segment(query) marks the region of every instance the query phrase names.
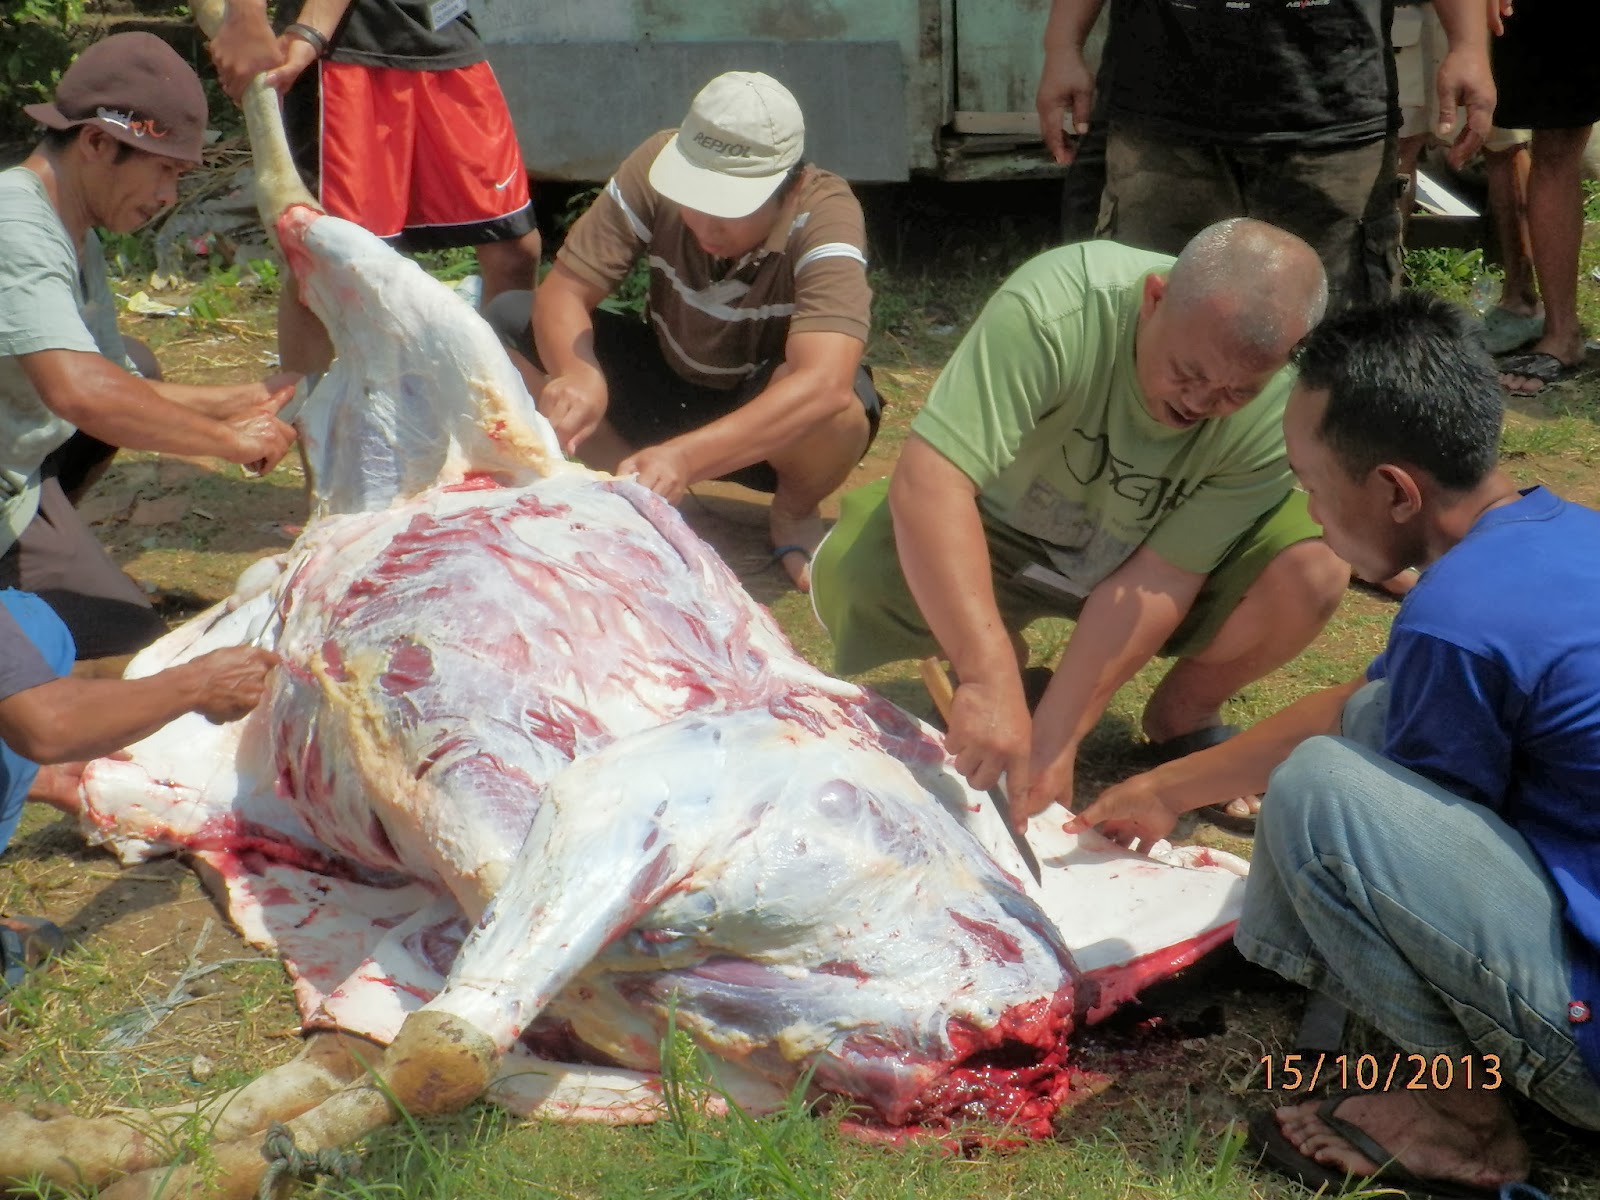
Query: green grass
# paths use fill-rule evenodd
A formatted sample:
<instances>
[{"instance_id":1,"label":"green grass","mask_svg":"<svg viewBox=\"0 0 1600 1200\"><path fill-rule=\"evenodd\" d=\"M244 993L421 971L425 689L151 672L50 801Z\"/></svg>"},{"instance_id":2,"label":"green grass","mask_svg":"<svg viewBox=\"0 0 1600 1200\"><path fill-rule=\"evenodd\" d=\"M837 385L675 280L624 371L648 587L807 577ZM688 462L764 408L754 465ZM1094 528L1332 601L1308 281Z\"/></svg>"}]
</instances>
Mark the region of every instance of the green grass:
<instances>
[{"instance_id":1,"label":"green grass","mask_svg":"<svg viewBox=\"0 0 1600 1200\"><path fill-rule=\"evenodd\" d=\"M1501 274L1498 269L1486 266L1482 250L1450 247L1429 247L1409 250L1404 257L1405 278L1409 287L1434 293L1458 302L1469 304L1481 310L1486 309L1500 286Z\"/></svg>"}]
</instances>

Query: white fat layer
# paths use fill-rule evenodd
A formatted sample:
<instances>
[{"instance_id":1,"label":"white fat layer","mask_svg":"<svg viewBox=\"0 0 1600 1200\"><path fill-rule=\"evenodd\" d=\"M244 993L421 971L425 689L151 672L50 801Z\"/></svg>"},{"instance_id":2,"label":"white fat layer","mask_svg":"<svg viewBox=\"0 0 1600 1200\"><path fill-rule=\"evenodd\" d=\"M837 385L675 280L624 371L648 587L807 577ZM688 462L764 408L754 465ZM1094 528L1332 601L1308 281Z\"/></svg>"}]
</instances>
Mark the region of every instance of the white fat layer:
<instances>
[{"instance_id":1,"label":"white fat layer","mask_svg":"<svg viewBox=\"0 0 1600 1200\"><path fill-rule=\"evenodd\" d=\"M246 572L234 597L151 646L129 671L145 675L227 644L259 643L283 655L266 703L246 720L222 727L186 717L86 775L85 821L126 856L188 848L228 880L230 909L248 936L289 959L305 1018L386 1039L424 1003L464 1016L508 1049L523 1032L572 1040L624 1068L651 1069L669 1007L751 1096L781 1096L809 1063L819 1084L900 1112L955 1055L951 1029L994 1030L1004 1014L1067 1004L1075 969L1122 965L1218 930L1237 915L1242 880L1229 863L1159 863L1059 831L1059 815L1033 822L1045 883L1034 888L990 804L963 784L931 734L877 698L808 666L713 552L653 492L567 465L492 334L458 297L353 225L306 215L281 232L340 354L298 418L316 489L313 519L291 551ZM615 1120L648 1119L634 1076L563 1068L537 1087L496 1086L523 1109Z\"/></svg>"}]
</instances>

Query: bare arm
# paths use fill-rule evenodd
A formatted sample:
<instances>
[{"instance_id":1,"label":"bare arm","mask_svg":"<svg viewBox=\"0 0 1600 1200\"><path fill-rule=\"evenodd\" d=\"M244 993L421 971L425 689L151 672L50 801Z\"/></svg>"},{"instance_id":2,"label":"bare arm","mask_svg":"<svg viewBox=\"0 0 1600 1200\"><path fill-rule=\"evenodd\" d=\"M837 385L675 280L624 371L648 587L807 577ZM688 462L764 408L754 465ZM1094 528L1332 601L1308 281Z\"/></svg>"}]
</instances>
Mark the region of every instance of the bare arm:
<instances>
[{"instance_id":1,"label":"bare arm","mask_svg":"<svg viewBox=\"0 0 1600 1200\"><path fill-rule=\"evenodd\" d=\"M1449 162L1458 168L1482 146L1491 129L1496 101L1496 90L1489 64L1488 43L1491 25L1500 28L1498 11L1492 2L1486 14L1485 0L1433 0L1434 8L1447 35L1449 49L1437 72L1436 85L1440 114L1438 136L1448 140L1454 131L1456 108L1466 108L1466 127L1458 132L1449 154Z\"/></svg>"},{"instance_id":2,"label":"bare arm","mask_svg":"<svg viewBox=\"0 0 1600 1200\"><path fill-rule=\"evenodd\" d=\"M593 349L593 310L607 294L605 290L581 278L558 260L537 289L532 320L534 341L548 379L537 398L539 411L552 423L562 449L570 454L588 438L604 416L608 402L607 385Z\"/></svg>"},{"instance_id":3,"label":"bare arm","mask_svg":"<svg viewBox=\"0 0 1600 1200\"><path fill-rule=\"evenodd\" d=\"M179 716L193 710L218 723L244 716L261 700L268 671L279 661L272 652L248 647L234 647L211 652L189 662L138 680L98 680L63 677L20 692L0 701L0 741L36 763L56 763L102 756L120 749L151 734Z\"/></svg>"},{"instance_id":4,"label":"bare arm","mask_svg":"<svg viewBox=\"0 0 1600 1200\"><path fill-rule=\"evenodd\" d=\"M145 381L163 398L208 417L220 420L251 410L279 411L289 400L301 376L291 373L279 373L259 382L233 385L206 386L151 380Z\"/></svg>"},{"instance_id":5,"label":"bare arm","mask_svg":"<svg viewBox=\"0 0 1600 1200\"><path fill-rule=\"evenodd\" d=\"M1092 590L1035 716L1030 789L1025 793L1013 786L1012 809L1021 820L1058 801L1069 807L1073 797L1075 756L1083 740L1097 723L1114 693L1152 657L1180 623L1204 583L1205 575L1172 566L1151 550L1141 547L1120 567Z\"/></svg>"},{"instance_id":6,"label":"bare arm","mask_svg":"<svg viewBox=\"0 0 1600 1200\"><path fill-rule=\"evenodd\" d=\"M267 84L282 94L286 93L304 70L317 60L318 52L304 40L286 35L279 38L279 48L283 58L283 64L267 74ZM295 23L307 26L322 34L324 39L331 42L352 0L304 0Z\"/></svg>"},{"instance_id":7,"label":"bare arm","mask_svg":"<svg viewBox=\"0 0 1600 1200\"><path fill-rule=\"evenodd\" d=\"M1026 786L1032 725L1023 693L1020 671L1011 636L1003 625L993 589L991 561L971 479L923 439L913 434L906 442L890 483L889 498L901 568L913 597L958 678L945 744L963 775L978 789L993 787L1003 772L1014 792Z\"/></svg>"},{"instance_id":8,"label":"bare arm","mask_svg":"<svg viewBox=\"0 0 1600 1200\"><path fill-rule=\"evenodd\" d=\"M256 75L274 70L283 64L283 51L271 27L265 0L228 0L220 29L207 45L225 91L236 103Z\"/></svg>"},{"instance_id":9,"label":"bare arm","mask_svg":"<svg viewBox=\"0 0 1600 1200\"><path fill-rule=\"evenodd\" d=\"M277 463L294 439L293 429L272 415L276 408L244 410L225 419L215 419L164 397L153 386L94 352L50 350L20 356L18 360L48 409L90 435L117 447L194 455L211 455L238 463Z\"/></svg>"},{"instance_id":10,"label":"bare arm","mask_svg":"<svg viewBox=\"0 0 1600 1200\"><path fill-rule=\"evenodd\" d=\"M763 460L857 404L853 386L864 348L860 339L838 332L791 333L785 343L785 360L762 392L726 416L654 447L644 448L619 464L618 474L638 473L640 481L675 503L689 485Z\"/></svg>"},{"instance_id":11,"label":"bare arm","mask_svg":"<svg viewBox=\"0 0 1600 1200\"><path fill-rule=\"evenodd\" d=\"M1112 838L1128 846L1136 840L1146 849L1156 840L1168 836L1181 813L1238 797L1265 793L1270 773L1306 738L1338 732L1344 706L1366 681L1360 678L1313 693L1218 746L1169 762L1106 790L1066 827L1076 832L1098 826Z\"/></svg>"},{"instance_id":12,"label":"bare arm","mask_svg":"<svg viewBox=\"0 0 1600 1200\"><path fill-rule=\"evenodd\" d=\"M1039 113L1041 136L1056 162L1071 161L1063 123L1070 111L1073 133L1082 133L1087 129L1092 106L1095 79L1082 56L1085 42L1103 4L1103 0L1052 0L1044 37L1045 58L1036 95L1036 108Z\"/></svg>"},{"instance_id":13,"label":"bare arm","mask_svg":"<svg viewBox=\"0 0 1600 1200\"><path fill-rule=\"evenodd\" d=\"M287 396L259 408L242 410L220 420L164 397L155 387L95 353L51 349L18 357L23 369L50 410L98 439L119 447L183 454L211 455L239 463L276 462L294 440L294 430L271 415Z\"/></svg>"}]
</instances>

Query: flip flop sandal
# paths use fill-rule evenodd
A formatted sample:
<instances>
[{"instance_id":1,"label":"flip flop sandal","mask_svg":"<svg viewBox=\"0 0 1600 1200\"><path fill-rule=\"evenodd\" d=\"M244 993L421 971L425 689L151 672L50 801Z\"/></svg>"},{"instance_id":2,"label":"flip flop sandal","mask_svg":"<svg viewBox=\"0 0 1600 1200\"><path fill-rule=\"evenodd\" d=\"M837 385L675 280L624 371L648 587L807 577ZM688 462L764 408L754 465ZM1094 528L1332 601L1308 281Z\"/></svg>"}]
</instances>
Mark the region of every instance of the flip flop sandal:
<instances>
[{"instance_id":1,"label":"flip flop sandal","mask_svg":"<svg viewBox=\"0 0 1600 1200\"><path fill-rule=\"evenodd\" d=\"M770 558L771 563L781 565L783 559L790 553L797 553L803 556L808 564L812 559L812 551L799 544L786 544L781 546L774 547L771 551Z\"/></svg>"},{"instance_id":2,"label":"flip flop sandal","mask_svg":"<svg viewBox=\"0 0 1600 1200\"><path fill-rule=\"evenodd\" d=\"M1516 1182L1489 1188L1423 1177L1400 1165L1393 1154L1357 1126L1333 1113L1349 1097L1371 1093L1341 1091L1332 1093L1318 1105L1317 1114L1326 1126L1380 1168L1365 1182L1419 1200L1550 1200L1546 1194L1526 1183ZM1257 1112L1248 1123L1249 1144L1258 1153L1258 1162L1294 1180L1311 1190L1332 1195L1343 1194L1351 1184L1361 1182L1364 1178L1322 1163L1300 1152L1284 1135L1272 1109Z\"/></svg>"},{"instance_id":3,"label":"flip flop sandal","mask_svg":"<svg viewBox=\"0 0 1600 1200\"><path fill-rule=\"evenodd\" d=\"M1535 340L1542 335L1544 327L1544 316L1539 314L1517 314L1496 306L1484 316L1484 342L1491 355L1501 355L1517 350Z\"/></svg>"},{"instance_id":4,"label":"flip flop sandal","mask_svg":"<svg viewBox=\"0 0 1600 1200\"><path fill-rule=\"evenodd\" d=\"M775 566L782 568L788 575L788 570L784 560L786 556L792 553L801 555L808 566L812 561L813 553L803 545L790 543L774 547L771 551L768 563L768 568ZM799 585L790 575L791 581L798 589Z\"/></svg>"},{"instance_id":5,"label":"flip flop sandal","mask_svg":"<svg viewBox=\"0 0 1600 1200\"><path fill-rule=\"evenodd\" d=\"M1221 744L1240 733L1238 726L1223 724L1193 731L1165 741L1149 743L1145 748L1146 757L1155 765L1160 765ZM1225 804L1215 804L1196 810L1198 816L1217 827L1241 836L1252 836L1256 828L1257 814L1242 815L1228 812Z\"/></svg>"},{"instance_id":6,"label":"flip flop sandal","mask_svg":"<svg viewBox=\"0 0 1600 1200\"><path fill-rule=\"evenodd\" d=\"M1582 364L1567 365L1553 355L1541 351L1514 355L1499 360L1498 369L1501 374L1517 376L1539 382L1542 386L1532 391L1516 391L1512 394L1523 396L1538 396L1552 385L1577 373Z\"/></svg>"},{"instance_id":7,"label":"flip flop sandal","mask_svg":"<svg viewBox=\"0 0 1600 1200\"><path fill-rule=\"evenodd\" d=\"M38 967L65 949L66 939L59 927L44 918L24 917L0 917L0 997L22 983L28 971Z\"/></svg>"}]
</instances>

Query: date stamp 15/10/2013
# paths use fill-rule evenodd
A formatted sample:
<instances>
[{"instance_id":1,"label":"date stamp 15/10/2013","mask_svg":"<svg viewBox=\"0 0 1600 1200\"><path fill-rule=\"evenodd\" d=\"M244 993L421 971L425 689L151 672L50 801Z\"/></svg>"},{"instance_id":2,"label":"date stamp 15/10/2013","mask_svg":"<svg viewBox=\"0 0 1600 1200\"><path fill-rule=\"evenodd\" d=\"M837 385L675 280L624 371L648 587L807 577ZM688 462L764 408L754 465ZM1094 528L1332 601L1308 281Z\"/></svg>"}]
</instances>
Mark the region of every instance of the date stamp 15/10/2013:
<instances>
[{"instance_id":1,"label":"date stamp 15/10/2013","mask_svg":"<svg viewBox=\"0 0 1600 1200\"><path fill-rule=\"evenodd\" d=\"M1492 1091L1504 1085L1498 1055L1478 1055L1370 1054L1291 1053L1265 1056L1258 1060L1264 1069L1263 1091L1311 1091L1323 1083L1343 1091L1434 1090L1462 1089Z\"/></svg>"}]
</instances>

